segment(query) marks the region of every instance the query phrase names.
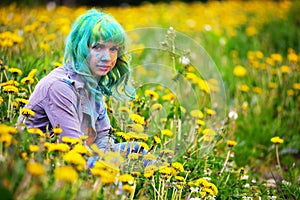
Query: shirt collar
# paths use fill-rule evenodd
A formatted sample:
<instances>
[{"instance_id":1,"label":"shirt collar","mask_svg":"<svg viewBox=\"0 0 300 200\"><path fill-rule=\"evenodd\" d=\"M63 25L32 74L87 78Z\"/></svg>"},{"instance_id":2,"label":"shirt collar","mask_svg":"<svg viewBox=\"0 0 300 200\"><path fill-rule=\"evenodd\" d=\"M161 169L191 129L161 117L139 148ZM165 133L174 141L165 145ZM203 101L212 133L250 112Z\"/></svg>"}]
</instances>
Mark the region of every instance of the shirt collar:
<instances>
[{"instance_id":1,"label":"shirt collar","mask_svg":"<svg viewBox=\"0 0 300 200\"><path fill-rule=\"evenodd\" d=\"M63 67L67 70L67 74L70 79L74 85L74 87L77 89L75 90L82 89L83 89L85 85L85 83L80 75L74 71L72 67L70 62L69 62Z\"/></svg>"}]
</instances>

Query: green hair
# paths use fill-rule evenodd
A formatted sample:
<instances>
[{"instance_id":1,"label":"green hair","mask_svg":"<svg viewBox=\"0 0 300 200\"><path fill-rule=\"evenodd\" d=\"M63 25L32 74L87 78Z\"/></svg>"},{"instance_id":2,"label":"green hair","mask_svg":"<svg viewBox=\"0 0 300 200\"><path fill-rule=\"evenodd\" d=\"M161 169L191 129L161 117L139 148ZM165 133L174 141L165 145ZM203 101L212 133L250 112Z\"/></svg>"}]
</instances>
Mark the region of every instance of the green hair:
<instances>
[{"instance_id":1,"label":"green hair","mask_svg":"<svg viewBox=\"0 0 300 200\"><path fill-rule=\"evenodd\" d=\"M67 38L64 57L64 64L70 63L73 71L82 76L82 78L85 82L89 91L93 94L96 100L100 100L102 95L109 96L113 96L118 99L131 98L135 98L135 89L128 85L129 75L129 57L125 54L127 41L125 32L121 25L111 16L102 12L100 12L95 9L91 9L84 14L78 17L74 23L71 32ZM97 43L100 39L100 38L107 42L109 41L115 43L119 46L116 64L112 70L108 72L106 76L101 76L99 80L93 78L89 63L89 47Z\"/></svg>"}]
</instances>

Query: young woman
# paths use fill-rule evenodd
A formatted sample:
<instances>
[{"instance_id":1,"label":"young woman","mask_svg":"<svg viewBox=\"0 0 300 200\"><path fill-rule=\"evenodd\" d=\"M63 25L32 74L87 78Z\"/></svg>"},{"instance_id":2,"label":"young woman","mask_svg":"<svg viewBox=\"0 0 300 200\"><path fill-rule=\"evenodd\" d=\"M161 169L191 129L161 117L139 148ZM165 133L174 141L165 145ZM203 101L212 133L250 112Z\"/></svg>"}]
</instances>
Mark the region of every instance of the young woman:
<instances>
[{"instance_id":1,"label":"young woman","mask_svg":"<svg viewBox=\"0 0 300 200\"><path fill-rule=\"evenodd\" d=\"M78 17L74 24L66 42L64 58L64 66L56 68L39 82L31 96L26 107L34 111L35 115L26 119L25 123L28 128L33 127L39 128L44 132L49 131L58 126L63 130L61 137L67 136L73 138L78 138L85 135L88 136L87 145L94 143L102 150L107 151L113 147L113 140L110 139L109 134L111 127L104 103L104 96L113 96L118 99L131 98L135 98L135 92L133 88L128 85L129 69L129 65L128 58L125 54L126 46L126 35L120 24L110 15L91 9L81 16ZM23 123L24 117L20 116L19 121Z\"/></svg>"}]
</instances>

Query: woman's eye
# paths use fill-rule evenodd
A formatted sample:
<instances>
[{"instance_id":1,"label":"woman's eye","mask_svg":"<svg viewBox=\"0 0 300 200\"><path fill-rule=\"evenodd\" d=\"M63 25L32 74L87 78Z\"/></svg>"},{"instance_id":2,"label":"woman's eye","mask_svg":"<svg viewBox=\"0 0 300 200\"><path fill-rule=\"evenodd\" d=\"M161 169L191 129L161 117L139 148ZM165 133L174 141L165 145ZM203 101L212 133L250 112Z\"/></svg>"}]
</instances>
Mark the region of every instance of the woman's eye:
<instances>
[{"instance_id":1,"label":"woman's eye","mask_svg":"<svg viewBox=\"0 0 300 200\"><path fill-rule=\"evenodd\" d=\"M99 44L97 44L92 47L92 48L97 50L105 48L105 45Z\"/></svg>"},{"instance_id":2,"label":"woman's eye","mask_svg":"<svg viewBox=\"0 0 300 200\"><path fill-rule=\"evenodd\" d=\"M118 47L114 47L110 48L111 53L112 52L114 52L118 51Z\"/></svg>"}]
</instances>

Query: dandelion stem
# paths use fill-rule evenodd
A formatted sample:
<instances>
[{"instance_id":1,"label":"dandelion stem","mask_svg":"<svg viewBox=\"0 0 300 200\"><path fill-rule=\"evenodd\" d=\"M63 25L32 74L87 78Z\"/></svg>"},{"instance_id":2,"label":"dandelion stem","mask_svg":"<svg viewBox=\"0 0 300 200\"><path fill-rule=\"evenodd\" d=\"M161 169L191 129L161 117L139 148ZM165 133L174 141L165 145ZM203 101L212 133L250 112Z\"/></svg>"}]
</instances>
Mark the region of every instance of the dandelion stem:
<instances>
[{"instance_id":1,"label":"dandelion stem","mask_svg":"<svg viewBox=\"0 0 300 200\"><path fill-rule=\"evenodd\" d=\"M4 161L5 157L4 159L3 152L3 142L0 142L0 161Z\"/></svg>"},{"instance_id":2,"label":"dandelion stem","mask_svg":"<svg viewBox=\"0 0 300 200\"><path fill-rule=\"evenodd\" d=\"M11 123L12 121L12 115L11 117L12 109L13 105L11 101L12 101L12 94L10 93L8 94L9 98L8 105L7 117L10 121Z\"/></svg>"},{"instance_id":3,"label":"dandelion stem","mask_svg":"<svg viewBox=\"0 0 300 200\"><path fill-rule=\"evenodd\" d=\"M222 170L220 172L220 176L222 174L225 169L229 159L231 151L229 150L227 154L226 159L223 166Z\"/></svg>"},{"instance_id":4,"label":"dandelion stem","mask_svg":"<svg viewBox=\"0 0 300 200\"><path fill-rule=\"evenodd\" d=\"M280 161L279 157L278 144L275 144L276 156L277 162L280 172L280 173L283 178L283 172Z\"/></svg>"},{"instance_id":5,"label":"dandelion stem","mask_svg":"<svg viewBox=\"0 0 300 200\"><path fill-rule=\"evenodd\" d=\"M28 85L28 89L30 94L32 94L31 85Z\"/></svg>"}]
</instances>

